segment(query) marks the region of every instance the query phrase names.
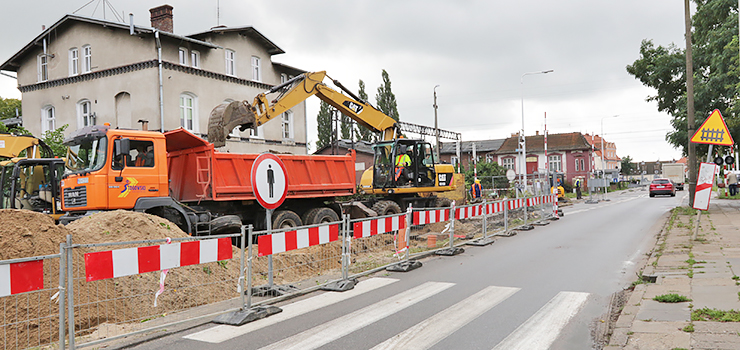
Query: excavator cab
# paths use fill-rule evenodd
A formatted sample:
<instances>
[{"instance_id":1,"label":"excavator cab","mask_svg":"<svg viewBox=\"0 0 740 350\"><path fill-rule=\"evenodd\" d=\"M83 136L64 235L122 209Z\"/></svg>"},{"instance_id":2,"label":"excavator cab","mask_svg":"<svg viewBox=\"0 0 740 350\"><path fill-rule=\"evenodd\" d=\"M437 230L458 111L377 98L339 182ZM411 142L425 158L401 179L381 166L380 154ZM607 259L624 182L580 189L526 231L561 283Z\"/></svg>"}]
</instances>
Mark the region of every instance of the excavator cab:
<instances>
[{"instance_id":1,"label":"excavator cab","mask_svg":"<svg viewBox=\"0 0 740 350\"><path fill-rule=\"evenodd\" d=\"M27 159L20 159L16 158L2 163L0 169L0 208L26 209L46 213L57 219L61 214L61 205L59 195L59 181L64 171L64 160L55 158Z\"/></svg>"},{"instance_id":2,"label":"excavator cab","mask_svg":"<svg viewBox=\"0 0 740 350\"><path fill-rule=\"evenodd\" d=\"M430 144L421 140L396 139L392 141L379 142L374 147L374 163L373 188L431 187L435 185L435 162L432 155L432 148Z\"/></svg>"}]
</instances>

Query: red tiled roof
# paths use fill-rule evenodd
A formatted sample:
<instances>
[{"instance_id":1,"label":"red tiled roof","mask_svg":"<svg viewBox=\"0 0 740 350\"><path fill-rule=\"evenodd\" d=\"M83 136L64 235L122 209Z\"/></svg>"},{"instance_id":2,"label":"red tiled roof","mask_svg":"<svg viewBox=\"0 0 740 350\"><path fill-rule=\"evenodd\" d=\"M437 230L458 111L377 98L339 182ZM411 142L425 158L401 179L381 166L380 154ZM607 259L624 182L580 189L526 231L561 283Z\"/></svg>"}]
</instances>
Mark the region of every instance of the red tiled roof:
<instances>
[{"instance_id":1,"label":"red tiled roof","mask_svg":"<svg viewBox=\"0 0 740 350\"><path fill-rule=\"evenodd\" d=\"M587 150L591 148L585 137L579 132L572 132L574 133L554 134L548 135L548 151ZM544 151L544 135L533 135L531 136L526 136L526 144L527 152L540 152ZM514 136L506 139L498 150L492 153L497 155L502 154L507 154L516 153L518 148L518 136Z\"/></svg>"}]
</instances>

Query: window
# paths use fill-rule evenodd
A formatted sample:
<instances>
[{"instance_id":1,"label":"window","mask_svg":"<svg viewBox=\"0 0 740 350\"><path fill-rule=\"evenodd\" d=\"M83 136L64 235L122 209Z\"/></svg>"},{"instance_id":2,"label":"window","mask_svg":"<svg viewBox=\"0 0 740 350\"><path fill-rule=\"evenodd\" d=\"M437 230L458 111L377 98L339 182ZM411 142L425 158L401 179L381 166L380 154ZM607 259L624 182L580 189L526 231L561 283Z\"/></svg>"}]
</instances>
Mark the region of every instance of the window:
<instances>
[{"instance_id":1,"label":"window","mask_svg":"<svg viewBox=\"0 0 740 350\"><path fill-rule=\"evenodd\" d=\"M91 57L92 53L91 52L91 47L88 45L84 46L83 47L83 66L82 71L83 73L87 73L91 72L92 68Z\"/></svg>"},{"instance_id":2,"label":"window","mask_svg":"<svg viewBox=\"0 0 740 350\"><path fill-rule=\"evenodd\" d=\"M43 82L48 80L48 56L44 54L40 54L37 58L37 70L38 68L37 77L37 81L39 82Z\"/></svg>"},{"instance_id":3,"label":"window","mask_svg":"<svg viewBox=\"0 0 740 350\"><path fill-rule=\"evenodd\" d=\"M581 171L585 171L585 162L583 158L576 158L575 161L575 171L577 172Z\"/></svg>"},{"instance_id":4,"label":"window","mask_svg":"<svg viewBox=\"0 0 740 350\"><path fill-rule=\"evenodd\" d=\"M200 68L200 54L198 51L192 50L191 53L190 57L191 59L191 63L192 67L196 68Z\"/></svg>"},{"instance_id":5,"label":"window","mask_svg":"<svg viewBox=\"0 0 740 350\"><path fill-rule=\"evenodd\" d=\"M459 160L457 156L451 156L450 161L453 166L453 167L457 167Z\"/></svg>"},{"instance_id":6,"label":"window","mask_svg":"<svg viewBox=\"0 0 740 350\"><path fill-rule=\"evenodd\" d=\"M179 64L182 65L187 65L188 52L186 48L181 48L183 47L179 48Z\"/></svg>"},{"instance_id":7,"label":"window","mask_svg":"<svg viewBox=\"0 0 740 350\"><path fill-rule=\"evenodd\" d=\"M79 74L79 50L76 48L71 48L69 51L69 76L74 76Z\"/></svg>"},{"instance_id":8,"label":"window","mask_svg":"<svg viewBox=\"0 0 740 350\"><path fill-rule=\"evenodd\" d=\"M502 161L502 166L507 169L510 169L515 170L515 158L511 157L507 157L509 158L503 158Z\"/></svg>"},{"instance_id":9,"label":"window","mask_svg":"<svg viewBox=\"0 0 740 350\"><path fill-rule=\"evenodd\" d=\"M129 155L127 161L127 166L138 167L154 167L154 154L153 149L154 149L152 141L140 141L132 140L130 143L130 150Z\"/></svg>"},{"instance_id":10,"label":"window","mask_svg":"<svg viewBox=\"0 0 740 350\"><path fill-rule=\"evenodd\" d=\"M264 138L264 125L261 125L253 129L250 129L250 138L253 138L260 139Z\"/></svg>"},{"instance_id":11,"label":"window","mask_svg":"<svg viewBox=\"0 0 740 350\"><path fill-rule=\"evenodd\" d=\"M493 163L494 160L494 156L491 154L486 154L485 159L487 164L488 163Z\"/></svg>"},{"instance_id":12,"label":"window","mask_svg":"<svg viewBox=\"0 0 740 350\"><path fill-rule=\"evenodd\" d=\"M261 76L260 58L255 56L252 56L251 60L252 72L252 80L257 81L262 81Z\"/></svg>"},{"instance_id":13,"label":"window","mask_svg":"<svg viewBox=\"0 0 740 350\"><path fill-rule=\"evenodd\" d=\"M232 50L226 49L225 52L225 74L229 75L236 76L236 66L235 59L236 53Z\"/></svg>"},{"instance_id":14,"label":"window","mask_svg":"<svg viewBox=\"0 0 740 350\"><path fill-rule=\"evenodd\" d=\"M180 94L180 126L189 131L195 132L195 127L197 124L195 112L196 112L196 97L190 94Z\"/></svg>"},{"instance_id":15,"label":"window","mask_svg":"<svg viewBox=\"0 0 740 350\"><path fill-rule=\"evenodd\" d=\"M293 112L291 111L286 111L286 112L282 114L282 121L283 139L287 139L291 140L294 139L293 116Z\"/></svg>"},{"instance_id":16,"label":"window","mask_svg":"<svg viewBox=\"0 0 740 350\"><path fill-rule=\"evenodd\" d=\"M556 171L561 172L562 170L561 156L559 155L550 155L549 157L550 171Z\"/></svg>"},{"instance_id":17,"label":"window","mask_svg":"<svg viewBox=\"0 0 740 350\"><path fill-rule=\"evenodd\" d=\"M51 131L56 129L55 122L55 108L52 106L47 106L42 109L41 116L41 125L42 133L45 133L47 131Z\"/></svg>"},{"instance_id":18,"label":"window","mask_svg":"<svg viewBox=\"0 0 740 350\"><path fill-rule=\"evenodd\" d=\"M88 100L83 100L78 102L77 106L78 124L80 128L88 126L94 125L94 117L91 111L91 102Z\"/></svg>"}]
</instances>

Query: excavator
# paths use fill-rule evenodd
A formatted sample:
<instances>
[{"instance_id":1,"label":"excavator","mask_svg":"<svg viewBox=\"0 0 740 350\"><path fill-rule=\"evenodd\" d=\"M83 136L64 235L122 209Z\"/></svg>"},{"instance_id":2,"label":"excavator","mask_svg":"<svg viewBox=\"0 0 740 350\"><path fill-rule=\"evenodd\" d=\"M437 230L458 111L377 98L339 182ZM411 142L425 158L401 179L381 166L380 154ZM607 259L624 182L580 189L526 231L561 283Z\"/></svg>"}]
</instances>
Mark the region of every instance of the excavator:
<instances>
[{"instance_id":1,"label":"excavator","mask_svg":"<svg viewBox=\"0 0 740 350\"><path fill-rule=\"evenodd\" d=\"M333 84L342 90L344 94L330 87L323 82L328 76L325 71L303 73L255 97L252 102L246 101L225 102L212 110L209 120L208 139L216 147L224 147L229 131L239 126L241 131L259 126L277 117L313 95L335 108L361 125L380 134L381 141L374 144L374 165L366 170L361 177L360 188L363 193L378 195L379 199L372 200L369 204L377 215L399 213L411 203L414 207L431 207L444 205L444 201L434 193L452 191L456 189L453 180L454 167L449 164L441 164L434 158L431 144L423 140L406 139L401 136L403 123L395 120L355 95L336 80L330 78ZM277 96L270 100L267 96L276 92ZM421 126L405 123L417 127Z\"/></svg>"},{"instance_id":2,"label":"excavator","mask_svg":"<svg viewBox=\"0 0 740 350\"><path fill-rule=\"evenodd\" d=\"M64 171L64 159L54 158L52 149L41 140L29 135L18 135L10 133L0 133L0 209L26 209L45 213L51 215L56 221L62 215L59 197L59 181Z\"/></svg>"}]
</instances>

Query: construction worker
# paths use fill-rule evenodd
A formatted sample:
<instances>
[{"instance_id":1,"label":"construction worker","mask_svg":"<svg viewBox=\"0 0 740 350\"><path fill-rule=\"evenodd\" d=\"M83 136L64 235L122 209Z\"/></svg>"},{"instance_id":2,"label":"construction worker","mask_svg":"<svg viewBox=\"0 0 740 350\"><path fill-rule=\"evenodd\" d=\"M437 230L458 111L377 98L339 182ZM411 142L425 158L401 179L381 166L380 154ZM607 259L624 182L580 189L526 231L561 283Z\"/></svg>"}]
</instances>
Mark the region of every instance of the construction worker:
<instances>
[{"instance_id":1,"label":"construction worker","mask_svg":"<svg viewBox=\"0 0 740 350\"><path fill-rule=\"evenodd\" d=\"M409 153L413 150L407 148L406 146L400 145L400 151L396 157L395 164L396 169L395 176L395 180L398 181L401 176L401 174L406 172L406 168L411 165L411 159L407 152Z\"/></svg>"},{"instance_id":2,"label":"construction worker","mask_svg":"<svg viewBox=\"0 0 740 350\"><path fill-rule=\"evenodd\" d=\"M577 177L574 183L574 186L576 190L577 199L582 199L582 195L581 188L582 179L581 177Z\"/></svg>"},{"instance_id":3,"label":"construction worker","mask_svg":"<svg viewBox=\"0 0 740 350\"><path fill-rule=\"evenodd\" d=\"M480 201L482 194L482 187L480 183L480 180L476 178L474 182L471 186L471 187L470 191L473 202L475 202Z\"/></svg>"}]
</instances>

